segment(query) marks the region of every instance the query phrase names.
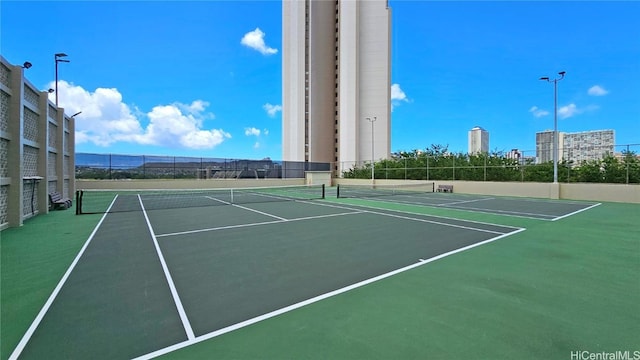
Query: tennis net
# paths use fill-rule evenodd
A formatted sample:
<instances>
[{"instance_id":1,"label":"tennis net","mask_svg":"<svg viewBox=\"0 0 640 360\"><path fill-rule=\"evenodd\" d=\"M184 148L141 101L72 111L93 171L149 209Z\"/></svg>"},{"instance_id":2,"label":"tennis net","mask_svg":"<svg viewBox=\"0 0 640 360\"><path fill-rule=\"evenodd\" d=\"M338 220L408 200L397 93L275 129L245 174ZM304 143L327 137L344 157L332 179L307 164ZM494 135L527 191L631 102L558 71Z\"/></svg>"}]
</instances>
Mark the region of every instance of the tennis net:
<instances>
[{"instance_id":1,"label":"tennis net","mask_svg":"<svg viewBox=\"0 0 640 360\"><path fill-rule=\"evenodd\" d=\"M366 185L349 185L339 184L337 188L337 198L362 198L388 196L401 195L408 195L413 196L426 193L433 193L435 190L435 182L423 182L416 184L388 184Z\"/></svg>"},{"instance_id":2,"label":"tennis net","mask_svg":"<svg viewBox=\"0 0 640 360\"><path fill-rule=\"evenodd\" d=\"M323 184L317 185L286 186L272 187L230 188L219 189L169 190L162 189L154 190L77 190L76 195L76 214L91 214L111 212L141 211L143 205L145 210L214 206L223 205L256 203L323 199L325 195L325 189Z\"/></svg>"}]
</instances>

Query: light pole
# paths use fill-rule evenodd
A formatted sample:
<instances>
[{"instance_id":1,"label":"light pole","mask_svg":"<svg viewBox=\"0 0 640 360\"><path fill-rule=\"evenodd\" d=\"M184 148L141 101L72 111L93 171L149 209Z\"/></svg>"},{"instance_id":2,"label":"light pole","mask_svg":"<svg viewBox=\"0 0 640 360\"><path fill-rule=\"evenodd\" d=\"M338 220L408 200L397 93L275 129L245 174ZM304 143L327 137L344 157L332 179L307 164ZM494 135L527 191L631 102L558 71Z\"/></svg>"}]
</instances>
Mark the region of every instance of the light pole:
<instances>
[{"instance_id":1,"label":"light pole","mask_svg":"<svg viewBox=\"0 0 640 360\"><path fill-rule=\"evenodd\" d=\"M554 86L554 124L553 147L553 168L554 166L553 182L556 183L558 182L558 141L557 118L557 82L563 79L567 71L561 71L558 73L560 77L555 79L551 79L548 77L542 77L538 80L541 80L549 82L553 82Z\"/></svg>"},{"instance_id":2,"label":"light pole","mask_svg":"<svg viewBox=\"0 0 640 360\"><path fill-rule=\"evenodd\" d=\"M371 122L371 177L372 183L374 180L374 158L375 160L374 153L374 123L377 119L377 117L373 116L375 117L367 117L366 120L370 122Z\"/></svg>"},{"instance_id":3,"label":"light pole","mask_svg":"<svg viewBox=\"0 0 640 360\"><path fill-rule=\"evenodd\" d=\"M55 101L56 109L58 106L58 63L61 62L65 62L67 63L71 61L62 59L59 58L65 57L69 56L68 55L64 53L57 53L54 55L55 63Z\"/></svg>"}]
</instances>

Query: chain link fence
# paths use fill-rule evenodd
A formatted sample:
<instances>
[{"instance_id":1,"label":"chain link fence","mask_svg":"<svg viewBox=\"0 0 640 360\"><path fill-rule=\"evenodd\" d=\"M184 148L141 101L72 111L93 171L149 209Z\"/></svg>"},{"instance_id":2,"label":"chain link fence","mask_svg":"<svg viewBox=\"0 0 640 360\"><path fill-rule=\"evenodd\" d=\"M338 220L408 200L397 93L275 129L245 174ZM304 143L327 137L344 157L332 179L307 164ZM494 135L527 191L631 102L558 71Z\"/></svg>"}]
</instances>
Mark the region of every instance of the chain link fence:
<instances>
[{"instance_id":1,"label":"chain link fence","mask_svg":"<svg viewBox=\"0 0 640 360\"><path fill-rule=\"evenodd\" d=\"M235 179L267 179L290 178L305 178L305 171L330 171L330 164L326 163L293 162L289 161L273 161L269 159L256 160L167 156L133 155L76 153L76 179Z\"/></svg>"},{"instance_id":2,"label":"chain link fence","mask_svg":"<svg viewBox=\"0 0 640 360\"><path fill-rule=\"evenodd\" d=\"M424 151L402 152L393 154L392 159L376 161L373 165L373 172L371 162L352 162L339 164L338 168L343 169L341 176L345 178L374 179L432 180L502 181L537 182L553 182L553 165L552 154L543 154L539 151L522 151L515 149L508 152L495 152L487 154L466 154L428 149ZM558 182L586 182L640 184L640 143L615 146L596 146L565 148L559 149L558 160Z\"/></svg>"}]
</instances>

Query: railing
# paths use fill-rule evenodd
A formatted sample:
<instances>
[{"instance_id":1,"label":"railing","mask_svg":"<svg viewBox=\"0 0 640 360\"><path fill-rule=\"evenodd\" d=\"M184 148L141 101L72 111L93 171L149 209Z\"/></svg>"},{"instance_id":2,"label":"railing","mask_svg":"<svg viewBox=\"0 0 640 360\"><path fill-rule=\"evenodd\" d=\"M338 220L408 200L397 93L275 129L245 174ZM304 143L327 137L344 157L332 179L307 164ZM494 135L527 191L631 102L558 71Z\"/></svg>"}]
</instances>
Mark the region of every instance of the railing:
<instances>
[{"instance_id":1,"label":"railing","mask_svg":"<svg viewBox=\"0 0 640 360\"><path fill-rule=\"evenodd\" d=\"M240 179L291 178L305 178L305 171L330 171L330 164L326 163L293 162L289 161L275 161L268 159L256 160L185 157L171 156L100 154L76 153L76 179Z\"/></svg>"},{"instance_id":2,"label":"railing","mask_svg":"<svg viewBox=\"0 0 640 360\"><path fill-rule=\"evenodd\" d=\"M129 155L76 153L76 179L233 179L304 178L306 171L334 171L335 177L368 179L372 177L371 162L318 163L285 161L186 157L168 156ZM553 162L547 159L552 156L542 151L525 151L495 152L488 154L476 154L450 153L440 147L423 151L404 152L393 154L392 158L375 162L373 174L375 179L432 180L505 181L534 182L553 182ZM559 149L558 182L582 182L640 184L640 144Z\"/></svg>"},{"instance_id":3,"label":"railing","mask_svg":"<svg viewBox=\"0 0 640 360\"><path fill-rule=\"evenodd\" d=\"M428 150L409 153L396 153L391 159L375 161L373 175L375 179L432 180L504 181L535 182L553 182L553 161L539 152L536 158L536 151L524 151L496 152L489 154L477 154L473 155L460 153L436 152ZM561 149L558 164L558 182L582 182L640 184L640 144L629 145ZM342 177L349 178L370 179L372 175L371 162L361 162L359 163L343 163L338 167L343 169Z\"/></svg>"}]
</instances>

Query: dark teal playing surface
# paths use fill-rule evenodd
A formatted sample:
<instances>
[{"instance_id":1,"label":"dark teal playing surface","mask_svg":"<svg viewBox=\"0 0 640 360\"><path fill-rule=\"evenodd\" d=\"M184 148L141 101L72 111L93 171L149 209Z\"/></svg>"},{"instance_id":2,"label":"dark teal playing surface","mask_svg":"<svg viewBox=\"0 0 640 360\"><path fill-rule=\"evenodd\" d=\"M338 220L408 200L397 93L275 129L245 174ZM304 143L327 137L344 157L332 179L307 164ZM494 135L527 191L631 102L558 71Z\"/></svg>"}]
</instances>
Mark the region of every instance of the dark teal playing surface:
<instances>
[{"instance_id":1,"label":"dark teal playing surface","mask_svg":"<svg viewBox=\"0 0 640 360\"><path fill-rule=\"evenodd\" d=\"M286 201L178 209L143 210L135 196L124 196L116 199L113 206L128 208L128 212L107 214L41 320L21 351L21 358L132 358L149 354L176 345L192 343L239 327L309 300L364 283L397 271L419 265L432 258L522 231L518 228L323 201Z\"/></svg>"}]
</instances>

